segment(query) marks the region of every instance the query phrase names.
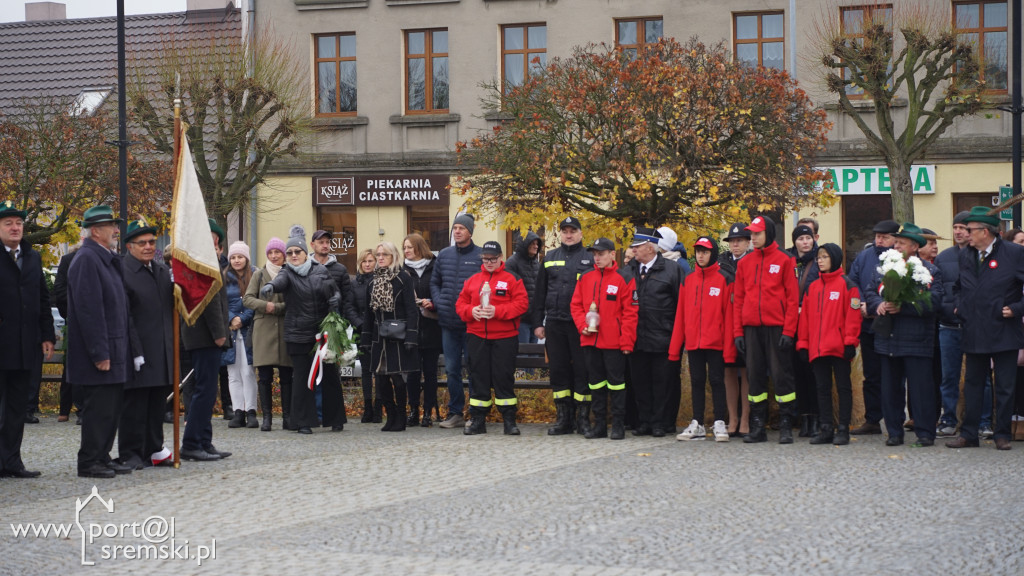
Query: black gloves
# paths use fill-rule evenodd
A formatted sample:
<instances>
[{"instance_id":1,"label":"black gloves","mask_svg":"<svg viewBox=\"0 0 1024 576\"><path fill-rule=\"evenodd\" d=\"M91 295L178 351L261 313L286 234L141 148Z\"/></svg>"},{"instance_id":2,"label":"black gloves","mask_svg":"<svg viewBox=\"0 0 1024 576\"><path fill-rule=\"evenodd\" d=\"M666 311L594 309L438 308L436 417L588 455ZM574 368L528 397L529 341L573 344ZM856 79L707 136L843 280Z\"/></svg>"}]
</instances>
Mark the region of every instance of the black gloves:
<instances>
[{"instance_id":1,"label":"black gloves","mask_svg":"<svg viewBox=\"0 0 1024 576\"><path fill-rule=\"evenodd\" d=\"M260 298L265 300L269 298L273 293L273 288L271 284L267 283L262 287L259 292Z\"/></svg>"},{"instance_id":2,"label":"black gloves","mask_svg":"<svg viewBox=\"0 0 1024 576\"><path fill-rule=\"evenodd\" d=\"M802 362L807 363L809 363L809 353L807 349L803 349L798 351L799 356Z\"/></svg>"},{"instance_id":3,"label":"black gloves","mask_svg":"<svg viewBox=\"0 0 1024 576\"><path fill-rule=\"evenodd\" d=\"M856 354L856 347L851 345L844 346L844 352L843 356L845 360L852 361Z\"/></svg>"},{"instance_id":4,"label":"black gloves","mask_svg":"<svg viewBox=\"0 0 1024 576\"><path fill-rule=\"evenodd\" d=\"M789 350L793 348L794 344L794 339L791 337L783 334L780 339L778 345L783 350Z\"/></svg>"},{"instance_id":5,"label":"black gloves","mask_svg":"<svg viewBox=\"0 0 1024 576\"><path fill-rule=\"evenodd\" d=\"M404 342L404 346L407 351L412 351L416 350L417 346L417 342L408 341L408 340Z\"/></svg>"},{"instance_id":6,"label":"black gloves","mask_svg":"<svg viewBox=\"0 0 1024 576\"><path fill-rule=\"evenodd\" d=\"M746 352L745 341L744 337L738 337L734 339L735 345L740 356L745 356Z\"/></svg>"},{"instance_id":7,"label":"black gloves","mask_svg":"<svg viewBox=\"0 0 1024 576\"><path fill-rule=\"evenodd\" d=\"M332 295L328 300L328 304L329 310L336 313L339 311L340 299L340 294L336 294Z\"/></svg>"}]
</instances>

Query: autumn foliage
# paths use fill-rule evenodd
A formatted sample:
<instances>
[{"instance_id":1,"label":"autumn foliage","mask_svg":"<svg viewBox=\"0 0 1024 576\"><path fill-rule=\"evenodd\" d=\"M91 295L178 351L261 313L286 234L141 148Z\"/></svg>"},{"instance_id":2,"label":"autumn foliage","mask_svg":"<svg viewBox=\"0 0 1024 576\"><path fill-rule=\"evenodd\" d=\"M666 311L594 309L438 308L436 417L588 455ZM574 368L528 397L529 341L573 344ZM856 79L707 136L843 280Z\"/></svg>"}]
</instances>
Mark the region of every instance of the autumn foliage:
<instances>
[{"instance_id":1,"label":"autumn foliage","mask_svg":"<svg viewBox=\"0 0 1024 576\"><path fill-rule=\"evenodd\" d=\"M736 64L722 44L709 47L693 39L684 45L668 38L641 51L635 57L606 45L577 48L569 58L552 60L545 68L502 96L502 86L492 85L484 104L490 118L500 121L491 131L459 146L460 163L468 169L463 188L472 209L504 218L507 226L553 224L558 215L569 213L627 226L673 224L712 229L747 210L790 209L805 203L829 203L828 193L812 186L824 176L813 169L813 157L823 148L828 127L824 112L817 109L786 72Z\"/></svg>"}]
</instances>

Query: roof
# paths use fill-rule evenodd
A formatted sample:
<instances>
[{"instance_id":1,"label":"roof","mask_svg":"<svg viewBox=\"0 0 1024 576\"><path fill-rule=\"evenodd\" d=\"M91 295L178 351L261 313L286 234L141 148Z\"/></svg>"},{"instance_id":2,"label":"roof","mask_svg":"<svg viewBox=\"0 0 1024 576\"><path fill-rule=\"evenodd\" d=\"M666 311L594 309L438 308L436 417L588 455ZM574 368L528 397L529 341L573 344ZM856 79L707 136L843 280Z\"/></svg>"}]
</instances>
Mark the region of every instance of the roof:
<instances>
[{"instance_id":1,"label":"roof","mask_svg":"<svg viewBox=\"0 0 1024 576\"><path fill-rule=\"evenodd\" d=\"M74 98L84 90L117 89L117 17L20 22L0 24L0 112L20 98L46 96ZM169 35L197 34L218 39L241 38L242 23L240 9L226 5L225 9L125 16L126 53L129 67L133 54L144 62L152 59L158 52L163 38Z\"/></svg>"}]
</instances>

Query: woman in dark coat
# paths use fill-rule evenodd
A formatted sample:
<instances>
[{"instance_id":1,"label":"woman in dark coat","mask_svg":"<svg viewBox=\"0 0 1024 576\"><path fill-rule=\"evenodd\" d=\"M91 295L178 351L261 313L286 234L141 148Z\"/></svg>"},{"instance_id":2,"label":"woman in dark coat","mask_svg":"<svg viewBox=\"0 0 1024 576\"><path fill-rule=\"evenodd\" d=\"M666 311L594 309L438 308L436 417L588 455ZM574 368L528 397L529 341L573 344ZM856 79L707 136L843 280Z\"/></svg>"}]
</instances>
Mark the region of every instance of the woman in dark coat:
<instances>
[{"instance_id":1,"label":"woman in dark coat","mask_svg":"<svg viewBox=\"0 0 1024 576\"><path fill-rule=\"evenodd\" d=\"M309 258L304 229L300 226L293 226L286 244L286 264L275 278L260 290L261 299L267 300L272 293L284 293L286 307L284 340L293 365L292 410L288 422L301 434L312 434L312 428L319 425L313 389L309 385L309 377L313 362L312 354L321 323L330 311L337 311L342 296L328 271L314 260ZM331 426L333 431L341 431L346 420L344 403L337 369L332 365L322 366L323 426Z\"/></svg>"},{"instance_id":2,"label":"woman in dark coat","mask_svg":"<svg viewBox=\"0 0 1024 576\"><path fill-rule=\"evenodd\" d=\"M419 311L419 341L420 369L410 374L407 383L410 412L407 424L413 426L432 427L431 410L438 411L437 390L438 357L441 353L442 332L437 319L438 315L430 298L430 282L435 259L425 239L420 234L412 233L403 240L404 269L414 281L416 301ZM421 388L423 395L423 419L419 420L420 392Z\"/></svg>"},{"instance_id":3,"label":"woman in dark coat","mask_svg":"<svg viewBox=\"0 0 1024 576\"><path fill-rule=\"evenodd\" d=\"M359 358L361 368L363 403L362 423L380 423L382 419L382 405L379 397L374 401L373 371L369 368L370 358L369 330L360 329ZM376 259L371 249L365 249L359 253L356 278L353 284L353 290L356 309L361 318L365 318L368 310L368 294L369 286L373 278L373 272L376 265ZM361 334L367 334L364 339Z\"/></svg>"},{"instance_id":4,"label":"woman in dark coat","mask_svg":"<svg viewBox=\"0 0 1024 576\"><path fill-rule=\"evenodd\" d=\"M377 264L369 291L369 305L364 322L363 338L368 338L371 345L370 366L377 379L377 392L387 413L386 422L381 431L402 431L406 429L405 409L406 395L406 382L410 374L419 369L418 342L419 313L416 302L415 283L409 273L402 269L402 259L395 245L389 242L381 242L375 249ZM404 324L404 331L399 327L391 337L381 333L397 324Z\"/></svg>"}]
</instances>

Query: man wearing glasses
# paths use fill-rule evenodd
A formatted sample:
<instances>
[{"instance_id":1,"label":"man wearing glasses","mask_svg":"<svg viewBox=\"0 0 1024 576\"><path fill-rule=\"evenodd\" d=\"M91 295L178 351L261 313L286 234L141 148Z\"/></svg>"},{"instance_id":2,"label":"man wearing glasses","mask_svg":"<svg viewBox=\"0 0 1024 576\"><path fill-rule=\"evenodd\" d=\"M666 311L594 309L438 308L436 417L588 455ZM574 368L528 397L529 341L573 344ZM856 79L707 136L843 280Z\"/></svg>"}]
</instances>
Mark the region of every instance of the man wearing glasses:
<instances>
[{"instance_id":1,"label":"man wearing glasses","mask_svg":"<svg viewBox=\"0 0 1024 576\"><path fill-rule=\"evenodd\" d=\"M987 207L977 205L964 220L969 234L969 246L961 251L959 259L960 271L954 289L956 296L954 312L962 322L962 346L967 359L964 392L966 406L959 437L945 445L951 448L977 447L985 381L994 367L993 393L997 402L993 420L995 447L999 450L1011 450L1010 432L1016 374L1016 359L1018 350L1024 347L1024 324L1020 321L1024 313L1024 247L1000 240L998 233L999 218L990 215Z\"/></svg>"},{"instance_id":2,"label":"man wearing glasses","mask_svg":"<svg viewBox=\"0 0 1024 576\"><path fill-rule=\"evenodd\" d=\"M169 453L163 447L163 416L166 398L172 379L173 356L172 351L173 331L173 285L168 267L161 261L154 258L156 253L156 228L143 220L136 220L129 223L125 237L128 252L123 259L124 284L129 306L130 320L130 345L134 371L125 382L124 403L118 433L119 462L137 470L156 464L169 463Z\"/></svg>"}]
</instances>

